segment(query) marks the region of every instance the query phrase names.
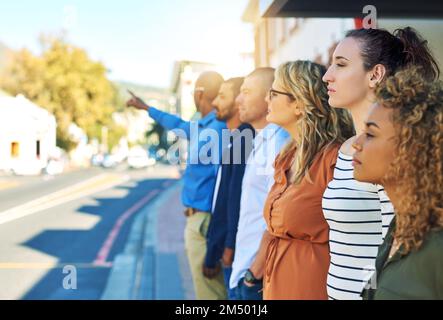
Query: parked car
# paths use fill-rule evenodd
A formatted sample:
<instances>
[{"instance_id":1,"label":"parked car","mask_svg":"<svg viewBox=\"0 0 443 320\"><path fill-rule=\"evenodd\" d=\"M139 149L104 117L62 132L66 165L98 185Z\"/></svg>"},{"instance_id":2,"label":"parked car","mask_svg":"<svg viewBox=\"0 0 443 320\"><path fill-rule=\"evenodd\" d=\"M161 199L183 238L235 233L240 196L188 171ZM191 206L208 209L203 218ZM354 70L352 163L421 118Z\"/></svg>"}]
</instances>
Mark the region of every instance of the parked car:
<instances>
[{"instance_id":1,"label":"parked car","mask_svg":"<svg viewBox=\"0 0 443 320\"><path fill-rule=\"evenodd\" d=\"M44 172L49 175L55 175L63 173L65 165L64 161L63 161L60 159L50 159L48 162L47 166L45 167Z\"/></svg>"},{"instance_id":2,"label":"parked car","mask_svg":"<svg viewBox=\"0 0 443 320\"><path fill-rule=\"evenodd\" d=\"M112 168L117 166L118 164L118 162L115 156L111 154L106 154L103 159L102 164L101 162L102 167L107 168Z\"/></svg>"},{"instance_id":3,"label":"parked car","mask_svg":"<svg viewBox=\"0 0 443 320\"><path fill-rule=\"evenodd\" d=\"M91 165L94 166L101 166L104 160L104 155L100 153L98 154L96 154L92 156L91 161Z\"/></svg>"},{"instance_id":4,"label":"parked car","mask_svg":"<svg viewBox=\"0 0 443 320\"><path fill-rule=\"evenodd\" d=\"M152 166L156 164L156 160L153 158L149 157L147 152L144 149L140 148L137 148L130 150L127 161L130 168L138 169L147 167Z\"/></svg>"}]
</instances>

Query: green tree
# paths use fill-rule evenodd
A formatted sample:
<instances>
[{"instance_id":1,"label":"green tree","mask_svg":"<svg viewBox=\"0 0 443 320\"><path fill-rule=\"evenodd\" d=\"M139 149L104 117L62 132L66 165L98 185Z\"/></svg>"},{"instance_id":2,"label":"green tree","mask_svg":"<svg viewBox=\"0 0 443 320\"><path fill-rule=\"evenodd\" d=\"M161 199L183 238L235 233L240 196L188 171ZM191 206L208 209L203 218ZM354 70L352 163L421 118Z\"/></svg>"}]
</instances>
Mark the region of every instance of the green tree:
<instances>
[{"instance_id":1,"label":"green tree","mask_svg":"<svg viewBox=\"0 0 443 320\"><path fill-rule=\"evenodd\" d=\"M14 53L11 61L1 82L4 89L13 94L22 94L32 101L55 115L57 122L57 142L60 147L69 150L75 147L75 142L71 140L68 134L68 127L73 122L85 131L89 138L100 138L101 127L105 126L110 129L109 142L113 143L126 133L124 128L118 127L113 123L112 113L117 110L120 100L117 89L107 77L107 69L102 63L91 60L85 51L68 43L62 38L42 38L42 51L41 55L35 55L25 49Z\"/></svg>"}]
</instances>

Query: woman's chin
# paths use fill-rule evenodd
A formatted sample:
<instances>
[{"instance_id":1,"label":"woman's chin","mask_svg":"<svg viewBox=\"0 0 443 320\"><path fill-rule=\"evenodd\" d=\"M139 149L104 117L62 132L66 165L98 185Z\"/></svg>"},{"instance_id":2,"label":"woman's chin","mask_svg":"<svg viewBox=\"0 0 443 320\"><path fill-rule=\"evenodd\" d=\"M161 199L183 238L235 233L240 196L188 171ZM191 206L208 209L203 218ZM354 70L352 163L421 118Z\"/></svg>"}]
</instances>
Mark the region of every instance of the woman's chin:
<instances>
[{"instance_id":1,"label":"woman's chin","mask_svg":"<svg viewBox=\"0 0 443 320\"><path fill-rule=\"evenodd\" d=\"M343 103L343 101L338 100L334 97L330 97L328 100L329 105L334 108L339 109L348 109L348 103Z\"/></svg>"},{"instance_id":2,"label":"woman's chin","mask_svg":"<svg viewBox=\"0 0 443 320\"><path fill-rule=\"evenodd\" d=\"M270 123L283 127L283 126L285 122L286 121L280 121L279 117L276 117L272 114L268 114L266 118L267 122Z\"/></svg>"},{"instance_id":3,"label":"woman's chin","mask_svg":"<svg viewBox=\"0 0 443 320\"><path fill-rule=\"evenodd\" d=\"M341 104L333 97L329 97L328 102L331 107L336 108L341 108L343 107L339 105Z\"/></svg>"},{"instance_id":4,"label":"woman's chin","mask_svg":"<svg viewBox=\"0 0 443 320\"><path fill-rule=\"evenodd\" d=\"M379 183L377 179L374 179L374 177L370 175L368 175L366 171L361 165L357 164L358 165L354 165L354 175L353 175L355 180L361 182L375 184Z\"/></svg>"}]
</instances>

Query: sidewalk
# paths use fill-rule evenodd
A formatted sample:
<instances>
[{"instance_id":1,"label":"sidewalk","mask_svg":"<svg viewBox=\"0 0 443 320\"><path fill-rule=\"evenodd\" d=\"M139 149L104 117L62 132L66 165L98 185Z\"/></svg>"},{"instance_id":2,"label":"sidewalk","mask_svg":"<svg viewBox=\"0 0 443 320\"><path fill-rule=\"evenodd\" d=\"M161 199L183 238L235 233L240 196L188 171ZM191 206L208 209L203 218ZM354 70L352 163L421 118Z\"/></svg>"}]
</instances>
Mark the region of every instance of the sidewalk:
<instances>
[{"instance_id":1,"label":"sidewalk","mask_svg":"<svg viewBox=\"0 0 443 320\"><path fill-rule=\"evenodd\" d=\"M181 203L180 197L182 186L182 180L175 183L164 191L150 204L140 212L134 221L124 252L116 257L103 295L101 300L195 300L190 272L184 248L184 238L185 218L183 214L184 209Z\"/></svg>"}]
</instances>

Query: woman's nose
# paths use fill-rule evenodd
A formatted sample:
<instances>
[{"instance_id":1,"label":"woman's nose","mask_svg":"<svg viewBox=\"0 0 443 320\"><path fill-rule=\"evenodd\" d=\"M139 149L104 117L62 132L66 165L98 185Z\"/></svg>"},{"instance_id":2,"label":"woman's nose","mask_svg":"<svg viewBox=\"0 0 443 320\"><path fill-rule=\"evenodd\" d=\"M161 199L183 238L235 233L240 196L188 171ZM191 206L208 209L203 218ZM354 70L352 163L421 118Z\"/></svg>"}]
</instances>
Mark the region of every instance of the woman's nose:
<instances>
[{"instance_id":1,"label":"woman's nose","mask_svg":"<svg viewBox=\"0 0 443 320\"><path fill-rule=\"evenodd\" d=\"M322 78L323 82L330 83L328 82L332 82L332 73L331 68L332 66L328 68L326 72Z\"/></svg>"},{"instance_id":2,"label":"woman's nose","mask_svg":"<svg viewBox=\"0 0 443 320\"><path fill-rule=\"evenodd\" d=\"M362 144L364 135L363 133L358 136L357 137L353 144L352 145L353 148L357 151L361 151L362 149Z\"/></svg>"}]
</instances>

